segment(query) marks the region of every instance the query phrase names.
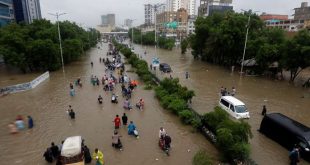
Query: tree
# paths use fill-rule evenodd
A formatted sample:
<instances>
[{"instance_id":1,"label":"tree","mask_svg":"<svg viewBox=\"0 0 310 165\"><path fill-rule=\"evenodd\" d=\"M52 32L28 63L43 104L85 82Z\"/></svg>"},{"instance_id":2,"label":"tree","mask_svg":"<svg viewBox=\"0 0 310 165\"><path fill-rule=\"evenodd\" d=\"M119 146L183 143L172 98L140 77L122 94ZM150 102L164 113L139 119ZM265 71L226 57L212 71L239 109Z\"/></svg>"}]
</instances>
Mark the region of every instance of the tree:
<instances>
[{"instance_id":1,"label":"tree","mask_svg":"<svg viewBox=\"0 0 310 165\"><path fill-rule=\"evenodd\" d=\"M19 24L13 23L0 29L0 53L3 57L6 64L19 68L20 70L24 72L36 70L55 70L60 68L60 63L58 31L56 24L52 24L49 20L40 19L42 20L36 20L32 23L27 25L25 24ZM63 43L64 57L66 64L78 58L84 50L96 45L97 41L100 36L100 33L94 29L90 29L87 31L73 23L67 21L59 22Z\"/></svg>"},{"instance_id":2,"label":"tree","mask_svg":"<svg viewBox=\"0 0 310 165\"><path fill-rule=\"evenodd\" d=\"M184 38L181 42L181 52L182 54L186 53L188 45L189 45L189 42L187 38L185 40Z\"/></svg>"},{"instance_id":3,"label":"tree","mask_svg":"<svg viewBox=\"0 0 310 165\"><path fill-rule=\"evenodd\" d=\"M285 68L290 71L290 82L294 82L295 79L303 69L310 65L310 35L308 31L304 30L300 31L299 31L297 35L292 39L291 40L287 40L283 46L282 49L283 56L281 62L284 67Z\"/></svg>"},{"instance_id":4,"label":"tree","mask_svg":"<svg viewBox=\"0 0 310 165\"><path fill-rule=\"evenodd\" d=\"M52 40L48 39L44 40L38 39L40 40L35 40L30 43L28 47L28 50L27 59L31 59L28 63L30 68L37 70L46 70L53 71L59 69L61 65L60 62L60 57L56 47L59 45L54 44Z\"/></svg>"}]
</instances>

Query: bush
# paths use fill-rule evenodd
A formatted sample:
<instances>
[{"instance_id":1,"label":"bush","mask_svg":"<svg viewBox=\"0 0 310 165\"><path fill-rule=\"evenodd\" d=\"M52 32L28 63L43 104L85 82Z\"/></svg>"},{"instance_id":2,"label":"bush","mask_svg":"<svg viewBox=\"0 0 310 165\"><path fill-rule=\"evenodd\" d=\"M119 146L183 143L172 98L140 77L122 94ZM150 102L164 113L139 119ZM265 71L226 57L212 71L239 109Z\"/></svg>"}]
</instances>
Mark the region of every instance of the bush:
<instances>
[{"instance_id":1,"label":"bush","mask_svg":"<svg viewBox=\"0 0 310 165\"><path fill-rule=\"evenodd\" d=\"M194 128L199 129L201 128L203 124L202 123L201 118L198 116L197 116L193 117L193 119L191 120L191 124Z\"/></svg>"},{"instance_id":2,"label":"bush","mask_svg":"<svg viewBox=\"0 0 310 165\"><path fill-rule=\"evenodd\" d=\"M186 124L191 124L191 123L193 119L194 115L191 111L186 109L187 110L184 110L180 111L178 115L179 115L182 122Z\"/></svg>"},{"instance_id":3,"label":"bush","mask_svg":"<svg viewBox=\"0 0 310 165\"><path fill-rule=\"evenodd\" d=\"M208 156L206 151L205 150L201 150L197 152L193 158L192 163L194 165L212 165L213 163L210 157Z\"/></svg>"},{"instance_id":4,"label":"bush","mask_svg":"<svg viewBox=\"0 0 310 165\"><path fill-rule=\"evenodd\" d=\"M145 91L146 90L152 90L153 88L152 84L148 83L144 86Z\"/></svg>"},{"instance_id":5,"label":"bush","mask_svg":"<svg viewBox=\"0 0 310 165\"><path fill-rule=\"evenodd\" d=\"M167 108L173 112L173 113L178 115L181 111L186 109L187 107L187 105L185 101L177 97L173 97L171 94L172 98L173 98Z\"/></svg>"},{"instance_id":6,"label":"bush","mask_svg":"<svg viewBox=\"0 0 310 165\"><path fill-rule=\"evenodd\" d=\"M237 121L231 120L226 112L219 107L215 107L215 111L205 114L203 117L203 124L208 126L211 131L216 132L217 141L216 144L221 150L224 156L228 161L233 162L236 160L243 161L248 159L250 152L249 139L252 137L251 128L249 124L243 121Z\"/></svg>"},{"instance_id":7,"label":"bush","mask_svg":"<svg viewBox=\"0 0 310 165\"><path fill-rule=\"evenodd\" d=\"M219 124L223 121L229 119L229 117L227 113L219 107L215 107L213 112L208 113L203 116L203 122L212 132L216 132L216 129Z\"/></svg>"}]
</instances>

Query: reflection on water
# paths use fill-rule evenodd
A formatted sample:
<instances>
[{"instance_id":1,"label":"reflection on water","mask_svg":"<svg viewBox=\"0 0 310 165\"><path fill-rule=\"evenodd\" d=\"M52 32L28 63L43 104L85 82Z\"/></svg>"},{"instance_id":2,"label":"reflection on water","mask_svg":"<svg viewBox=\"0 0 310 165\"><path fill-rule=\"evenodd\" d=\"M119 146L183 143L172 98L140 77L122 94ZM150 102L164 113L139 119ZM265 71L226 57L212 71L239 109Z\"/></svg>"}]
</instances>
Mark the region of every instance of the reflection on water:
<instances>
[{"instance_id":1,"label":"reflection on water","mask_svg":"<svg viewBox=\"0 0 310 165\"><path fill-rule=\"evenodd\" d=\"M158 49L157 57L159 57L160 61L167 63L171 66L173 71L172 76L180 78L180 82L195 91L196 96L193 100L193 108L200 113L204 113L212 111L213 107L218 104L219 97L219 93L221 86L226 87L230 92L232 87L235 87L237 91L236 97L244 102L247 107L251 117L248 121L251 126L254 137L251 141L252 151L251 157L259 164L268 164L279 165L288 164L288 151L273 141L260 134L257 130L259 128L262 117L260 114L263 105L267 105L267 113L276 112L280 112L310 127L310 114L309 110L310 104L310 98L302 98L302 96L306 96L310 94L309 89L305 89L293 86L287 82L267 79L258 77L240 77L236 70L233 74L230 70L217 66L199 61L193 59L189 52L183 56L179 50L167 51L169 50ZM155 55L155 51L153 47L148 47L135 45L136 52L149 62ZM170 75L168 74L155 73L161 77L167 77ZM185 74L188 70L190 78L186 80ZM310 164L303 161L299 164ZM142 53L146 50L147 54Z\"/></svg>"}]
</instances>

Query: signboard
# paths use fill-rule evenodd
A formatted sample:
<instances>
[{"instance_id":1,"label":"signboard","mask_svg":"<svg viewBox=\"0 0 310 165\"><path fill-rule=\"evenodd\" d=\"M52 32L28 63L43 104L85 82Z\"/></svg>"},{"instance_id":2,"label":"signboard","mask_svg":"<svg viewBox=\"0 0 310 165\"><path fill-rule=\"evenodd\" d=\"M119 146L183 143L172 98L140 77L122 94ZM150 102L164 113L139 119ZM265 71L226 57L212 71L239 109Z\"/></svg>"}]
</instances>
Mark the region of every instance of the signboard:
<instances>
[{"instance_id":1,"label":"signboard","mask_svg":"<svg viewBox=\"0 0 310 165\"><path fill-rule=\"evenodd\" d=\"M167 28L176 29L178 26L178 22L174 21L173 22L165 23L164 24L165 27Z\"/></svg>"},{"instance_id":2,"label":"signboard","mask_svg":"<svg viewBox=\"0 0 310 165\"><path fill-rule=\"evenodd\" d=\"M160 67L159 66L160 63L159 58L157 58L153 57L152 60L152 66L156 67Z\"/></svg>"}]
</instances>

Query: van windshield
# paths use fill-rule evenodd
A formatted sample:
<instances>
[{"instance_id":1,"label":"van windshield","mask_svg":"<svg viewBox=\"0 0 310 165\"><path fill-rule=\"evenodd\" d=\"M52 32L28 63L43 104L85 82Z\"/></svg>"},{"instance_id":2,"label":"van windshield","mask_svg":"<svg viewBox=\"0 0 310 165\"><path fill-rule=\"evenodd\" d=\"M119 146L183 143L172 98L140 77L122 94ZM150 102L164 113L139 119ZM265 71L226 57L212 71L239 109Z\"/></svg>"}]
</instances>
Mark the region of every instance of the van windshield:
<instances>
[{"instance_id":1,"label":"van windshield","mask_svg":"<svg viewBox=\"0 0 310 165\"><path fill-rule=\"evenodd\" d=\"M243 113L247 112L247 110L246 106L242 105L237 105L239 106L235 106L235 111L238 113Z\"/></svg>"}]
</instances>

